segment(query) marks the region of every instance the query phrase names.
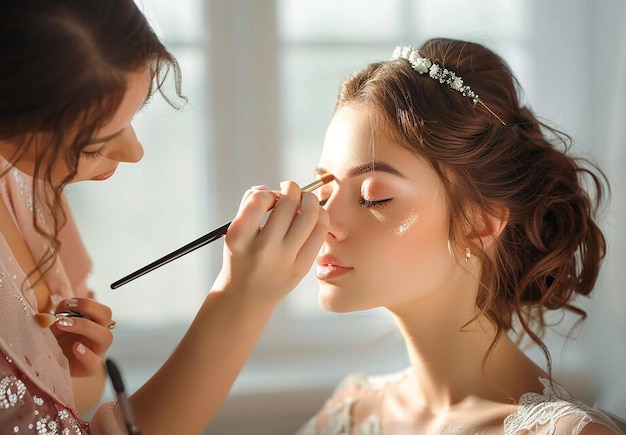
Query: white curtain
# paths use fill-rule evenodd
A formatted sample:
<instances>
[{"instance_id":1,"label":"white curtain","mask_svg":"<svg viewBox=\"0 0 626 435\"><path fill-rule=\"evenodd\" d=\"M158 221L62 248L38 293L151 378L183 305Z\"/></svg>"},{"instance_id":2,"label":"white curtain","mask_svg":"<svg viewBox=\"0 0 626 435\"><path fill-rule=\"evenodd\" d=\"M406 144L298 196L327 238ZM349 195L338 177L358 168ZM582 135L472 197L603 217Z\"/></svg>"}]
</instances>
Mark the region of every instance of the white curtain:
<instances>
[{"instance_id":1,"label":"white curtain","mask_svg":"<svg viewBox=\"0 0 626 435\"><path fill-rule=\"evenodd\" d=\"M594 138L599 139L598 155L603 157L602 163L611 184L612 196L604 224L609 250L594 305L597 310L588 325L589 334L584 336L589 347L589 364L595 368L602 382L603 395L620 416L625 417L626 403L626 283L624 268L626 264L626 156L626 29L623 24L626 20L626 4L620 0L606 2L595 2L600 13L595 17L591 49L594 62L586 68L592 84L591 90L596 94L592 105Z\"/></svg>"},{"instance_id":2,"label":"white curtain","mask_svg":"<svg viewBox=\"0 0 626 435\"><path fill-rule=\"evenodd\" d=\"M611 198L601 220L608 242L608 253L598 285L585 307L589 316L578 336L578 344L584 356L589 375L588 393L597 398L599 406L626 419L626 282L624 270L626 263L626 183L626 85L626 29L623 25L626 21L626 3L620 0L593 2L593 6L589 6L587 18L590 22L587 35L588 47L581 47L580 68L588 78L588 89L573 89L572 92L587 92L589 96L589 114L591 118L591 154L605 172L611 185Z\"/></svg>"},{"instance_id":3,"label":"white curtain","mask_svg":"<svg viewBox=\"0 0 626 435\"><path fill-rule=\"evenodd\" d=\"M528 86L523 82L530 103L536 113L574 138L574 153L590 158L598 164L607 176L611 187L611 196L600 216L600 222L608 241L608 253L602 268L599 281L590 298L580 298L574 304L586 310L588 317L580 328L569 329L574 324L568 319L548 334L546 341L551 351L556 379L564 383L572 393L588 402L596 401L599 407L626 419L626 189L626 44L626 2L619 0L592 2L584 0L551 0L550 2L536 1L530 15L536 60ZM536 348L528 352L543 364L543 358Z\"/></svg>"}]
</instances>

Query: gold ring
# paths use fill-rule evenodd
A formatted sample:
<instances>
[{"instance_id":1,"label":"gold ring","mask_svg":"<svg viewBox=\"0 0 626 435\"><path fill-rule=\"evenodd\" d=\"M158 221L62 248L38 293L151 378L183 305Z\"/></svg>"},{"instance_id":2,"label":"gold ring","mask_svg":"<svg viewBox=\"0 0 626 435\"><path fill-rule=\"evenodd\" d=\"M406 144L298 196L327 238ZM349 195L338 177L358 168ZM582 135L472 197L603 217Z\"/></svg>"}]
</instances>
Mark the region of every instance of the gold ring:
<instances>
[{"instance_id":1,"label":"gold ring","mask_svg":"<svg viewBox=\"0 0 626 435\"><path fill-rule=\"evenodd\" d=\"M113 330L116 326L116 322L114 320L110 320L112 321L106 326L109 330Z\"/></svg>"}]
</instances>

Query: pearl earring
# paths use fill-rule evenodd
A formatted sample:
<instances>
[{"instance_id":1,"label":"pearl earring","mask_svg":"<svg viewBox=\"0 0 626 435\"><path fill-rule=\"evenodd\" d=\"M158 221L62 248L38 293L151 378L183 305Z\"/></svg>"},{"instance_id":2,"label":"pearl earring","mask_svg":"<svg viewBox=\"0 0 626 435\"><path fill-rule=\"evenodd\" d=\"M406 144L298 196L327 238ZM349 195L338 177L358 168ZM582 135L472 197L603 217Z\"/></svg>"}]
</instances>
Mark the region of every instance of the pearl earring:
<instances>
[{"instance_id":1,"label":"pearl earring","mask_svg":"<svg viewBox=\"0 0 626 435\"><path fill-rule=\"evenodd\" d=\"M465 248L465 261L468 262L471 257L471 251L469 247Z\"/></svg>"}]
</instances>

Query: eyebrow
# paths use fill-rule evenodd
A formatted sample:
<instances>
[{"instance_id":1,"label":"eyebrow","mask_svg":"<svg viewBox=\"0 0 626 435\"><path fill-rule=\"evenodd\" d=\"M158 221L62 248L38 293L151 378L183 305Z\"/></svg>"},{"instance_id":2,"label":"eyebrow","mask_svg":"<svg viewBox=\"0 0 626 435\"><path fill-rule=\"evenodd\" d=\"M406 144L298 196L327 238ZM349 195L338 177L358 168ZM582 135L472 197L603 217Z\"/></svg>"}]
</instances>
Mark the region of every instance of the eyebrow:
<instances>
[{"instance_id":1,"label":"eyebrow","mask_svg":"<svg viewBox=\"0 0 626 435\"><path fill-rule=\"evenodd\" d=\"M382 162L377 162L375 161L355 166L348 169L347 174L350 177L355 177L366 173L373 172L383 172L398 176L405 178L403 174L392 166L386 163ZM321 167L317 167L315 171L317 175L322 175L328 172L330 172Z\"/></svg>"}]
</instances>

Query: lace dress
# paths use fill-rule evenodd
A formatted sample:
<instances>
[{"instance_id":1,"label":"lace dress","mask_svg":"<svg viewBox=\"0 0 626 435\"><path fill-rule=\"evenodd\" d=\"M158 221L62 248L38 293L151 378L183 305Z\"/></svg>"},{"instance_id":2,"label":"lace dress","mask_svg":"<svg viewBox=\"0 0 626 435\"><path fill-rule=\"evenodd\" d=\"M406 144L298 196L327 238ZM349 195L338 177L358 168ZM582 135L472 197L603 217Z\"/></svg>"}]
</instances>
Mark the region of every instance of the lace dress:
<instances>
[{"instance_id":1,"label":"lace dress","mask_svg":"<svg viewBox=\"0 0 626 435\"><path fill-rule=\"evenodd\" d=\"M97 410L91 425L78 417L75 408L68 362L51 331L47 328L40 328L32 316L37 310L37 301L24 272L20 267L3 235L0 233L0 434L29 434L68 435L92 433L121 433L124 423L116 403L109 403ZM91 265L74 223L68 215L68 222L60 235L62 246L59 256L52 269L46 276L46 282L51 294L51 301L54 305L64 298L89 296L85 283ZM32 202L32 179L11 166L0 157L0 193L1 198L34 257L38 258L49 248L33 227L32 217L34 212L45 226L46 220Z\"/></svg>"},{"instance_id":2,"label":"lace dress","mask_svg":"<svg viewBox=\"0 0 626 435\"><path fill-rule=\"evenodd\" d=\"M403 435L423 433L435 434L412 426L410 422L391 422L375 412L365 414L355 411L362 398L368 396L368 402L372 402L372 397L379 397L373 401L378 403L377 409L382 409L382 400L384 390L406 378L409 372L405 370L396 373L376 376L367 376L360 374L350 375L342 381L317 415L313 417L298 431L296 435L380 435L384 434ZM566 390L544 378L539 378L544 388L543 394L529 393L522 395L516 410L504 418L502 429L496 431L505 435L539 434L546 435L579 435L586 425L592 422L601 424L610 428L618 435L625 435L612 419L594 407L590 407L571 397ZM436 434L449 435L479 435L497 433L493 430L468 429L457 426L445 426Z\"/></svg>"}]
</instances>

